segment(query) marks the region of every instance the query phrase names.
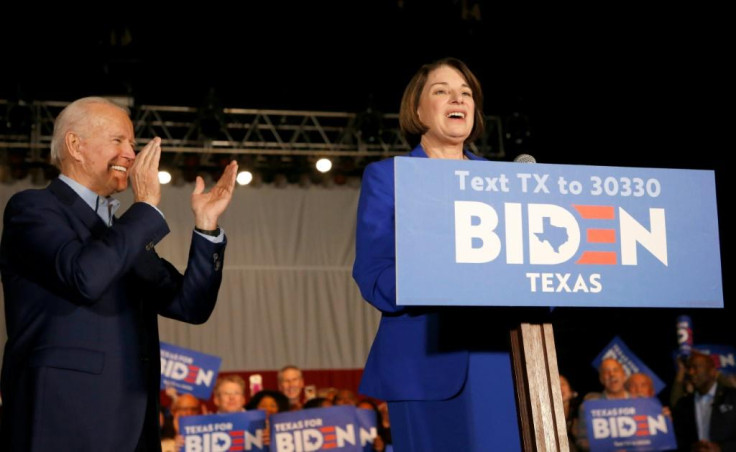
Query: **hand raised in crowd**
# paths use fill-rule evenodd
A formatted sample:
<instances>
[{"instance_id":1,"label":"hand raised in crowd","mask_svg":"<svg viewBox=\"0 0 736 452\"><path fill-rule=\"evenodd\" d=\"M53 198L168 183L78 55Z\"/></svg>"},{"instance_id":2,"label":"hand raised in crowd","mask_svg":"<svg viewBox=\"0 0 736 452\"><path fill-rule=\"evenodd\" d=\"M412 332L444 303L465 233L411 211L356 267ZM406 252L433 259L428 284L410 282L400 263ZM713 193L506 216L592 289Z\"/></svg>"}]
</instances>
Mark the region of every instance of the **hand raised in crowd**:
<instances>
[{"instance_id":1,"label":"hand raised in crowd","mask_svg":"<svg viewBox=\"0 0 736 452\"><path fill-rule=\"evenodd\" d=\"M270 419L267 418L265 422L265 427L262 433L262 437L263 445L266 446L270 446Z\"/></svg>"},{"instance_id":2,"label":"hand raised in crowd","mask_svg":"<svg viewBox=\"0 0 736 452\"><path fill-rule=\"evenodd\" d=\"M145 202L155 206L159 204L161 197L161 191L158 173L161 151L161 138L155 137L138 153L133 164L130 169L130 183L134 196L135 202Z\"/></svg>"},{"instance_id":3,"label":"hand raised in crowd","mask_svg":"<svg viewBox=\"0 0 736 452\"><path fill-rule=\"evenodd\" d=\"M204 192L205 184L202 177L197 176L194 190L191 199L192 209L195 216L195 227L206 230L213 230L217 228L219 216L223 213L231 201L234 189L238 166L236 162L232 161L225 169L222 175L214 187L208 192Z\"/></svg>"}]
</instances>

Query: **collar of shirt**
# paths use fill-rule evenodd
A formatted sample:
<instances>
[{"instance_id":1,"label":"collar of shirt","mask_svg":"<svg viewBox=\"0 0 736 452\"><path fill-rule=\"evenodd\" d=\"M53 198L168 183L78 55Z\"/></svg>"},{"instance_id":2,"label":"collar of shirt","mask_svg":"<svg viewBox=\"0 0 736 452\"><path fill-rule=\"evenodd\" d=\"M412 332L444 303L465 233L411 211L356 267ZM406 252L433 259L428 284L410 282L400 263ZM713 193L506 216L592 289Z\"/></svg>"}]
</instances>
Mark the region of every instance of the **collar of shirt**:
<instances>
[{"instance_id":1,"label":"collar of shirt","mask_svg":"<svg viewBox=\"0 0 736 452\"><path fill-rule=\"evenodd\" d=\"M631 398L631 397L628 391L624 391L624 395L622 397L618 398L611 397L609 393L608 393L604 390L601 394L601 398L606 399L614 400L617 399L627 399Z\"/></svg>"},{"instance_id":2,"label":"collar of shirt","mask_svg":"<svg viewBox=\"0 0 736 452\"><path fill-rule=\"evenodd\" d=\"M696 391L694 400L695 404L696 421L696 425L698 433L698 438L701 440L709 440L710 422L712 410L712 403L714 399L717 384L715 382L706 394L701 394Z\"/></svg>"},{"instance_id":3,"label":"collar of shirt","mask_svg":"<svg viewBox=\"0 0 736 452\"><path fill-rule=\"evenodd\" d=\"M88 188L82 185L70 178L62 174L59 175L59 179L69 185L84 201L93 210L95 210L98 215L108 226L112 226L112 218L120 206L120 201L111 197L103 198Z\"/></svg>"},{"instance_id":4,"label":"collar of shirt","mask_svg":"<svg viewBox=\"0 0 736 452\"><path fill-rule=\"evenodd\" d=\"M700 394L700 393L696 391L695 394L695 398L696 402L701 403L706 401L710 401L714 399L716 391L717 383L714 382L709 390L706 394Z\"/></svg>"}]
</instances>

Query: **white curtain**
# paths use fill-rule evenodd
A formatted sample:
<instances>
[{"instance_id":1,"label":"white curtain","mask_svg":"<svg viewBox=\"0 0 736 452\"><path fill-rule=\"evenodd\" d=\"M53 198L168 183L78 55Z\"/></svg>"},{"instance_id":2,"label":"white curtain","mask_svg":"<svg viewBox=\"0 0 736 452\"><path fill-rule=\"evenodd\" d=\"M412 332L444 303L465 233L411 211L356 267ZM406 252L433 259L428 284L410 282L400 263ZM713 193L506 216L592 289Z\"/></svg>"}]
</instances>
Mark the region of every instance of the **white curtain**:
<instances>
[{"instance_id":1,"label":"white curtain","mask_svg":"<svg viewBox=\"0 0 736 452\"><path fill-rule=\"evenodd\" d=\"M363 367L380 318L379 313L362 299L351 275L354 252L355 219L359 189L351 186L317 187L303 188L292 186L281 188L265 185L259 187L237 187L232 203L220 222L228 237L222 285L215 311L207 324L195 326L163 318L159 320L161 340L223 358L221 370L275 370L286 364L294 364L305 369L358 369ZM157 246L158 253L184 271L193 224L189 198L194 184L179 186L163 186L161 208L172 232ZM10 185L0 184L0 208L4 209L10 196L21 189L34 188L27 179ZM116 196L122 203L120 214L132 203L132 192L128 190ZM0 332L4 344L6 336L3 308Z\"/></svg>"}]
</instances>

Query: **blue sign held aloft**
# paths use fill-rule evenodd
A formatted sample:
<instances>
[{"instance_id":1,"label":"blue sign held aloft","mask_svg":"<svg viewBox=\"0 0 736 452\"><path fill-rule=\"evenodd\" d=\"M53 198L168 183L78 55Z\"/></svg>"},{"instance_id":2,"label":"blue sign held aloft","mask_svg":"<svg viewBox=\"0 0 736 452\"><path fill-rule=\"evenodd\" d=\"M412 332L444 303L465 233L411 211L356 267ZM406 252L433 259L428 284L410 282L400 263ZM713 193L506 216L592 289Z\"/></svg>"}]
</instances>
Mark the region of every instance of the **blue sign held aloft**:
<instances>
[{"instance_id":1,"label":"blue sign held aloft","mask_svg":"<svg viewBox=\"0 0 736 452\"><path fill-rule=\"evenodd\" d=\"M210 355L164 342L160 342L161 372L161 389L172 387L179 393L189 393L200 399L205 400L209 399L221 365L221 357Z\"/></svg>"}]
</instances>

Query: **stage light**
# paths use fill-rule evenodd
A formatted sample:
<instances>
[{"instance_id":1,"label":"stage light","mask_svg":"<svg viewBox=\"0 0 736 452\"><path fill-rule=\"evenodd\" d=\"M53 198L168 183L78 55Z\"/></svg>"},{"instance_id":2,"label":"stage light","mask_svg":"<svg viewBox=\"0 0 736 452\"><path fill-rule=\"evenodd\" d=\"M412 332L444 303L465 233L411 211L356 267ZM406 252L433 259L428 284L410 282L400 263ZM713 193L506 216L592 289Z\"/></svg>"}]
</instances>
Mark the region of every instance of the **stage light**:
<instances>
[{"instance_id":1,"label":"stage light","mask_svg":"<svg viewBox=\"0 0 736 452\"><path fill-rule=\"evenodd\" d=\"M170 172L166 170L162 170L158 172L158 177L160 184L167 184L171 182L172 178L172 176Z\"/></svg>"},{"instance_id":2,"label":"stage light","mask_svg":"<svg viewBox=\"0 0 736 452\"><path fill-rule=\"evenodd\" d=\"M316 169L322 173L325 173L329 171L332 167L332 163L329 159L325 158L320 158L316 163L315 165Z\"/></svg>"},{"instance_id":3,"label":"stage light","mask_svg":"<svg viewBox=\"0 0 736 452\"><path fill-rule=\"evenodd\" d=\"M240 171L236 177L236 180L238 184L242 186L244 185L248 185L253 179L253 175L250 171L244 170L245 171Z\"/></svg>"}]
</instances>

